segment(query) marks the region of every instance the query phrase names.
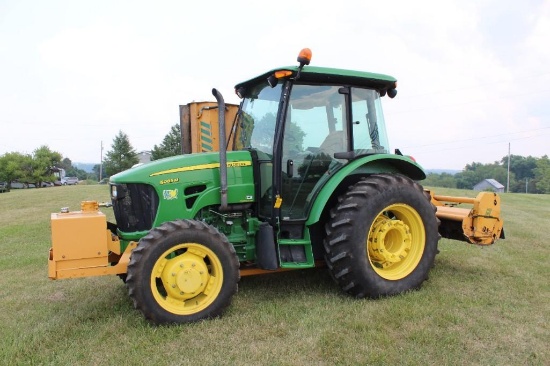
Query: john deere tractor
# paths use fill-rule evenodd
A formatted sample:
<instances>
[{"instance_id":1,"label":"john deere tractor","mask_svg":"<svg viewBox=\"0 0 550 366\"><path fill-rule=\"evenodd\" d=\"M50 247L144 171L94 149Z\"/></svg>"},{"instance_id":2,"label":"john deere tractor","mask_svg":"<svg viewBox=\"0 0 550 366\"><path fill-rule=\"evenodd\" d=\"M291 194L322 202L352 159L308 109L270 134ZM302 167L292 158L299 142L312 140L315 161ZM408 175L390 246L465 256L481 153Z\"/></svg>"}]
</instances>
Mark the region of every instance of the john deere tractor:
<instances>
[{"instance_id":1,"label":"john deere tractor","mask_svg":"<svg viewBox=\"0 0 550 366\"><path fill-rule=\"evenodd\" d=\"M298 57L299 65L275 69L236 85L235 90L242 101L231 122L225 125L226 106L220 93L215 90L218 136L210 136L209 123L198 120L196 128L202 131L207 143L218 141L213 152L185 154L135 167L110 177L110 192L116 223L108 222L95 201L83 202L80 211L63 211L51 215L52 245L49 255L49 277L53 279L117 274L124 279L134 305L153 323L186 323L220 315L229 306L241 276L325 266L343 291L357 298L375 298L401 293L421 286L433 265L440 235L482 245L491 244L502 235L499 196L485 192L474 199L435 196L424 190L418 182L426 177L422 167L409 156L390 152L382 108L382 98L396 96L396 81L391 75L309 66L312 52L305 48ZM473 209L457 208L452 205L466 202L473 204Z\"/></svg>"}]
</instances>

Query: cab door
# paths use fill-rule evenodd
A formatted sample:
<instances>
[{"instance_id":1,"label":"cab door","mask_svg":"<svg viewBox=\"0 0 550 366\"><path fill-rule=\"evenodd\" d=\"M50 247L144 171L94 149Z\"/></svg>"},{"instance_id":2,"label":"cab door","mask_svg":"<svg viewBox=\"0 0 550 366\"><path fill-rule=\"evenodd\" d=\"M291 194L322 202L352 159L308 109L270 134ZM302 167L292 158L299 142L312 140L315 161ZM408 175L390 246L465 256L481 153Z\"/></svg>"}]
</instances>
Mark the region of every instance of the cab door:
<instances>
[{"instance_id":1,"label":"cab door","mask_svg":"<svg viewBox=\"0 0 550 366\"><path fill-rule=\"evenodd\" d=\"M279 184L282 200L279 213L280 221L278 235L280 263L283 268L286 263L309 263L313 266L313 257L311 251L311 245L304 226L312 200L328 171L343 163L333 157L335 153L349 151L349 134L346 127L346 99L340 86L300 85L293 85L286 112L281 152L280 157L280 168L282 172Z\"/></svg>"}]
</instances>

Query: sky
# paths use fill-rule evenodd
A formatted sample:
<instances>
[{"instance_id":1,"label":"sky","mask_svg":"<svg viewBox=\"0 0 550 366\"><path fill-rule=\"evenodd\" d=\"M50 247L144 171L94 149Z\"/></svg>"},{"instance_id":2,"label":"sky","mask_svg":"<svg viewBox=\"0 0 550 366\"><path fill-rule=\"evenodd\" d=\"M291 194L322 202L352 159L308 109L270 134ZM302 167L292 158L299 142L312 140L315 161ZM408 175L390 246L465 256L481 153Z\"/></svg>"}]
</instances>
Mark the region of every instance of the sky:
<instances>
[{"instance_id":1,"label":"sky","mask_svg":"<svg viewBox=\"0 0 550 366\"><path fill-rule=\"evenodd\" d=\"M389 1L353 0L337 2L283 0L273 1L122 1L0 0L0 155L9 152L31 153L40 146L46 145L74 162L97 164L109 149L119 130L126 133L136 151L150 150L161 142L172 126L179 122L179 105L195 101L214 100L210 90L217 88L229 103L239 103L234 91L234 85L276 67L294 65L300 48L309 47L313 52L312 65L376 72L390 75L398 79L398 94L394 99L384 98L383 104L391 148L412 156L426 169L462 169L473 161L487 164L499 161L509 154L539 157L550 153L550 1L533 0L425 1Z\"/></svg>"}]
</instances>

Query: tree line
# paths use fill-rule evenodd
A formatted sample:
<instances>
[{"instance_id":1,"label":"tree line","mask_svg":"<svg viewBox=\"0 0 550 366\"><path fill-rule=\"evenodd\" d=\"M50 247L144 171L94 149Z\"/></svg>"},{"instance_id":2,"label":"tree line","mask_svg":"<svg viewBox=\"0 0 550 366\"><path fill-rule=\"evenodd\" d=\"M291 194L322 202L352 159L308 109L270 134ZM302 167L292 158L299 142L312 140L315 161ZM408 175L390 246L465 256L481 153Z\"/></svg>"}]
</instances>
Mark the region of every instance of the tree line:
<instances>
[{"instance_id":1,"label":"tree line","mask_svg":"<svg viewBox=\"0 0 550 366\"><path fill-rule=\"evenodd\" d=\"M102 165L98 164L93 167L93 172L89 173L74 166L70 158L64 156L59 152L53 151L46 145L41 146L29 154L14 152L5 153L0 158L0 182L6 182L9 189L12 182L31 183L40 188L44 182L54 182L58 180L56 173L59 169L65 169L65 176L74 176L81 180L91 180L98 181L101 177L105 178L130 168L139 162L138 154L131 144L128 135L120 130L113 140L111 147L106 153L105 159ZM177 124L172 126L170 131L159 145L155 145L151 151L151 159L155 160L170 156L181 154L181 141L180 126Z\"/></svg>"},{"instance_id":2,"label":"tree line","mask_svg":"<svg viewBox=\"0 0 550 366\"><path fill-rule=\"evenodd\" d=\"M61 153L52 151L45 145L38 148L31 154L24 154L16 152L6 153L0 157L0 182L11 182L15 181L31 183L35 183L38 188L42 182L50 182L56 179L52 167L63 168L68 176L77 176L80 180L87 179L98 181L100 177L105 178L130 168L139 163L138 154L131 144L128 135L120 130L114 138L110 148L107 152L102 166L98 164L94 166L92 174L76 168L68 157L63 158ZM504 157L499 161L489 164L474 162L467 164L461 172L455 174L443 173L429 173L422 184L426 186L466 189L471 189L478 183L486 179L494 179L505 186L509 183L507 190L511 192L550 193L550 159L546 155L540 158L529 156L511 155ZM159 146L155 144L151 151L151 159L156 160L167 157L181 154L181 132L179 124L174 124ZM508 176L508 163L510 167Z\"/></svg>"},{"instance_id":3,"label":"tree line","mask_svg":"<svg viewBox=\"0 0 550 366\"><path fill-rule=\"evenodd\" d=\"M443 173L429 173L423 183L424 185L429 186L453 188L466 189L471 189L478 183L486 179L494 179L506 187L508 192L525 193L539 193L543 194L550 193L550 160L547 155L543 156L539 158L530 156L526 157L518 155L510 155L510 157L506 156L499 161L489 164L484 164L476 162L466 165L464 169L460 172L455 174ZM508 160L509 162L509 187L507 187L508 177Z\"/></svg>"}]
</instances>

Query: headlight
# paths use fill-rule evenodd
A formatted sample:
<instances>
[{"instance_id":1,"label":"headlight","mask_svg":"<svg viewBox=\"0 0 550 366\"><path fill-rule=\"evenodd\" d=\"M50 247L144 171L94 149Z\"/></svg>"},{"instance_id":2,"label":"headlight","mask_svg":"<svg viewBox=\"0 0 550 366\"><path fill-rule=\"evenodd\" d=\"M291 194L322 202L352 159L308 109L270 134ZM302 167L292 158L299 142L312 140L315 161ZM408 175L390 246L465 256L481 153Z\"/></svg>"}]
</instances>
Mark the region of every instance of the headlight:
<instances>
[{"instance_id":1,"label":"headlight","mask_svg":"<svg viewBox=\"0 0 550 366\"><path fill-rule=\"evenodd\" d=\"M111 185L111 196L112 200L116 200L118 195L117 188L117 186L115 185Z\"/></svg>"}]
</instances>

